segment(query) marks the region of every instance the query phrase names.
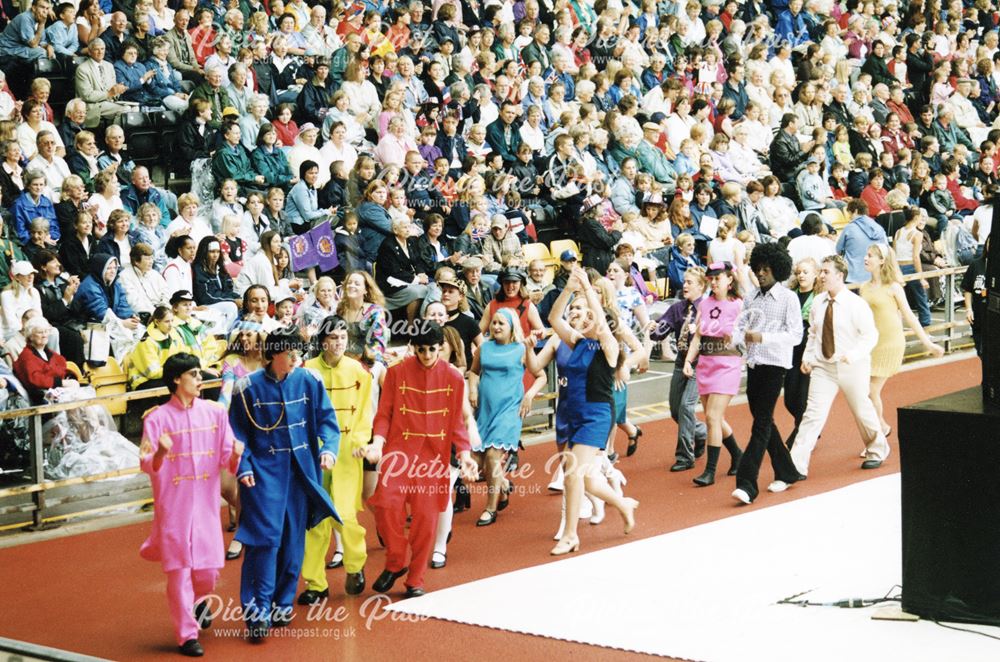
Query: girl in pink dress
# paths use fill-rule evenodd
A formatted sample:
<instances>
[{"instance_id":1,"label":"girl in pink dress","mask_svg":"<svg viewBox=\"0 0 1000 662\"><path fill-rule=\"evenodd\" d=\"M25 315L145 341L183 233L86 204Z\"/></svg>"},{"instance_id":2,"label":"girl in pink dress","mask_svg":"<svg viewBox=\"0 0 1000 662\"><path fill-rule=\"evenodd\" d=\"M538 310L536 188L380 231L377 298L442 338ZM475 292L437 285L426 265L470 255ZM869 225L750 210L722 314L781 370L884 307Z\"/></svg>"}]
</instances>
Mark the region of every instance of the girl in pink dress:
<instances>
[{"instance_id":1,"label":"girl in pink dress","mask_svg":"<svg viewBox=\"0 0 1000 662\"><path fill-rule=\"evenodd\" d=\"M739 288L731 262L716 262L710 264L707 274L712 292L700 302L696 323L697 329L690 344L683 370L685 376L689 378L695 375L694 366L697 362L697 384L706 416L708 455L705 471L693 481L697 486L713 485L721 446L725 445L731 456L732 462L728 475L735 475L742 453L733 436L732 429L724 417L727 406L740 389L743 360L738 349L731 345L731 336L743 306Z\"/></svg>"}]
</instances>

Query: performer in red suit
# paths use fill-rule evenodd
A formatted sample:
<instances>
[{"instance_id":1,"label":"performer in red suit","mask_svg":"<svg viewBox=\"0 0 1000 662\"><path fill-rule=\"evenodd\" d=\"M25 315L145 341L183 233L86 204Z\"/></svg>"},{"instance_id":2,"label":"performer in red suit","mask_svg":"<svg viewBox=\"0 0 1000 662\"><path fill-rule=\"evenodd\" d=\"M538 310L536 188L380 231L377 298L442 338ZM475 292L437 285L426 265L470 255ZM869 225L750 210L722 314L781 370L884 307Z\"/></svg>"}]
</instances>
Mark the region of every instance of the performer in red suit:
<instances>
[{"instance_id":1,"label":"performer in red suit","mask_svg":"<svg viewBox=\"0 0 1000 662\"><path fill-rule=\"evenodd\" d=\"M433 546L438 515L449 506L449 469L450 449L454 445L466 478L475 481L478 467L470 455L470 444L463 414L465 383L461 373L445 361L438 360L444 336L441 327L436 322L424 322L412 341L417 354L388 369L373 427L374 437L366 456L372 463L381 460L379 484L370 502L374 507L377 525L386 547L386 568L373 584L374 591L389 592L396 580L409 572L406 582L406 598L424 595L423 580ZM408 504L411 517L409 536L404 535ZM408 543L411 551L409 566L405 563Z\"/></svg>"}]
</instances>

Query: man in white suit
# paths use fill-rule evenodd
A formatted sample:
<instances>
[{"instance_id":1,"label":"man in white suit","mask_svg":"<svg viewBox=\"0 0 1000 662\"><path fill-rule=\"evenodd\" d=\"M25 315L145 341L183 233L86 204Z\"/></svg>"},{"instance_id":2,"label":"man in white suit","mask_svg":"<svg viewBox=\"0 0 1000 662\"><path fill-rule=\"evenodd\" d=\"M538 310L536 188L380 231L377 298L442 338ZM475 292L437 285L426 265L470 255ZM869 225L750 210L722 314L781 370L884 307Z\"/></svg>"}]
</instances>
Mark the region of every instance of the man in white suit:
<instances>
[{"instance_id":1,"label":"man in white suit","mask_svg":"<svg viewBox=\"0 0 1000 662\"><path fill-rule=\"evenodd\" d=\"M126 86L116 82L116 75L112 64L104 61L106 46L102 40L93 40L89 47L89 58L78 66L75 76L76 95L87 103L85 127L89 128L96 127L102 118L114 118L126 111L128 107L115 101L119 96L127 90Z\"/></svg>"},{"instance_id":2,"label":"man in white suit","mask_svg":"<svg viewBox=\"0 0 1000 662\"><path fill-rule=\"evenodd\" d=\"M879 337L871 309L864 299L847 289L844 283L847 272L847 263L841 256L831 256L823 259L819 277L825 291L816 297L811 310L807 344L803 355L801 371L811 376L807 408L791 451L792 460L800 474L807 475L810 455L823 428L838 390L843 392L863 437L866 453L862 469L878 468L889 454L889 447L869 395L871 352ZM778 480L769 487L769 491L782 491L788 486Z\"/></svg>"}]
</instances>

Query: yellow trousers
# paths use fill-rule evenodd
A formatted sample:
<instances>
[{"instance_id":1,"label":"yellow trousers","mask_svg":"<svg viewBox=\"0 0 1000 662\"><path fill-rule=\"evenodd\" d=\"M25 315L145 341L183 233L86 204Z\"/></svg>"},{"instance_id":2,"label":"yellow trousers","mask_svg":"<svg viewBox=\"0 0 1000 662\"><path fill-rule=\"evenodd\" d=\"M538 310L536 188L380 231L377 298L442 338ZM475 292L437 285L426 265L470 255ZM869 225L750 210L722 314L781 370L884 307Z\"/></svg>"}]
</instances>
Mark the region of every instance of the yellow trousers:
<instances>
[{"instance_id":1,"label":"yellow trousers","mask_svg":"<svg viewBox=\"0 0 1000 662\"><path fill-rule=\"evenodd\" d=\"M341 454L333 470L324 472L324 486L330 493L338 513L343 521L342 526L329 517L306 533L305 552L302 567L302 575L308 590L320 591L328 589L325 564L334 526L342 538L344 550L344 567L347 573L356 573L362 570L367 558L365 530L358 521L357 514L362 508L363 460Z\"/></svg>"}]
</instances>

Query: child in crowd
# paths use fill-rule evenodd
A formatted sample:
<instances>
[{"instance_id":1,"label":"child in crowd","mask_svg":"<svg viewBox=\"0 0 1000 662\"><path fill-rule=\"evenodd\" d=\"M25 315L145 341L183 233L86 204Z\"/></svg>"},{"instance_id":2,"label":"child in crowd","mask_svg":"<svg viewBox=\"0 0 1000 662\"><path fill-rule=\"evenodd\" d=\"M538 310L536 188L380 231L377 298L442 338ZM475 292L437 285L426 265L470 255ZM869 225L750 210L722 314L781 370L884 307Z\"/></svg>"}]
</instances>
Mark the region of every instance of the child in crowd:
<instances>
[{"instance_id":1,"label":"child in crowd","mask_svg":"<svg viewBox=\"0 0 1000 662\"><path fill-rule=\"evenodd\" d=\"M341 225L335 230L334 239L340 266L346 274L358 270L368 270L361 244L358 221L356 213L352 210L347 212Z\"/></svg>"},{"instance_id":2,"label":"child in crowd","mask_svg":"<svg viewBox=\"0 0 1000 662\"><path fill-rule=\"evenodd\" d=\"M229 214L223 217L222 228L224 239L221 246L223 263L231 278L236 279L242 269L247 247L246 243L240 236L242 225L241 217L233 214Z\"/></svg>"},{"instance_id":3,"label":"child in crowd","mask_svg":"<svg viewBox=\"0 0 1000 662\"><path fill-rule=\"evenodd\" d=\"M433 160L434 171L432 182L433 187L440 192L449 206L453 206L458 198L457 188L455 179L450 173L449 162L447 158L443 156L439 156Z\"/></svg>"}]
</instances>

